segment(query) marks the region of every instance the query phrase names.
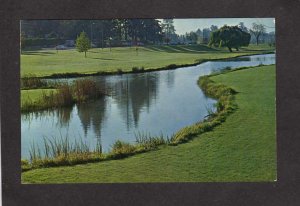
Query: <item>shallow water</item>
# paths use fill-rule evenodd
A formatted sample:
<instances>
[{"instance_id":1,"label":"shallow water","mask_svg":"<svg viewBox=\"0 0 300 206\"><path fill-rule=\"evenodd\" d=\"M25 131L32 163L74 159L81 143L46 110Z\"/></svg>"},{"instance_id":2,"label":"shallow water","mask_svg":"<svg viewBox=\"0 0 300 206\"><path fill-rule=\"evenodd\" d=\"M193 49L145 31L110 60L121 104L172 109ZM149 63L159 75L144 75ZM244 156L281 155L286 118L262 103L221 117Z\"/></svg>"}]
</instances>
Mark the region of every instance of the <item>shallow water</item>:
<instances>
[{"instance_id":1,"label":"shallow water","mask_svg":"<svg viewBox=\"0 0 300 206\"><path fill-rule=\"evenodd\" d=\"M80 139L87 142L91 148L95 147L97 141L101 142L104 152L110 151L112 143L119 139L128 142L134 143L136 139L135 135L137 132L151 134L153 136L162 134L169 137L181 128L195 123L204 119L210 109L214 109L215 100L205 96L201 89L197 86L197 81L199 77L228 67L235 68L239 67L275 64L275 54L265 54L242 57L221 61L210 61L194 66L181 68L174 70L152 72L146 73L91 77L86 77L104 85L111 90L111 95L88 103L73 106L69 108L57 109L51 111L39 112L34 112L21 115L21 142L22 158L29 158L29 150L33 142L42 149L43 147L43 137L51 138L53 137L68 136L71 140ZM73 81L71 80L61 80L64 81Z\"/></svg>"}]
</instances>

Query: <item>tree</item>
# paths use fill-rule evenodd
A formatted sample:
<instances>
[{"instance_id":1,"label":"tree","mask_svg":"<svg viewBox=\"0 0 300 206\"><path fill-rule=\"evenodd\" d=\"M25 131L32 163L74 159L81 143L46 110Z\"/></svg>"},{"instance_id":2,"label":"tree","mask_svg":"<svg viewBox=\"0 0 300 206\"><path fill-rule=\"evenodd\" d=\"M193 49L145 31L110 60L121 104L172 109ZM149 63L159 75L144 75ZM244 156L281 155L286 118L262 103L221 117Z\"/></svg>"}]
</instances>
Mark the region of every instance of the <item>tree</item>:
<instances>
[{"instance_id":1,"label":"tree","mask_svg":"<svg viewBox=\"0 0 300 206\"><path fill-rule=\"evenodd\" d=\"M24 48L25 48L26 45L25 44L26 41L25 40L24 34L22 33L21 32L20 39L20 45L21 53L22 53Z\"/></svg>"},{"instance_id":2,"label":"tree","mask_svg":"<svg viewBox=\"0 0 300 206\"><path fill-rule=\"evenodd\" d=\"M244 22L240 22L238 25L238 26L241 30L245 32L249 32L247 27L245 26Z\"/></svg>"},{"instance_id":3,"label":"tree","mask_svg":"<svg viewBox=\"0 0 300 206\"><path fill-rule=\"evenodd\" d=\"M222 27L216 31L211 33L210 41L209 42L209 46L213 46L226 47L228 48L230 52L232 52L232 48L234 48L238 51L240 46L248 46L250 41L251 36L249 33L242 31L239 27L235 26L224 26Z\"/></svg>"},{"instance_id":4,"label":"tree","mask_svg":"<svg viewBox=\"0 0 300 206\"><path fill-rule=\"evenodd\" d=\"M77 37L76 41L76 45L77 51L81 52L85 52L85 56L86 58L86 53L91 47L91 43L85 32L81 32L79 36Z\"/></svg>"},{"instance_id":5,"label":"tree","mask_svg":"<svg viewBox=\"0 0 300 206\"><path fill-rule=\"evenodd\" d=\"M211 32L209 28L204 28L202 32L202 43L207 44L209 41L209 39Z\"/></svg>"},{"instance_id":6,"label":"tree","mask_svg":"<svg viewBox=\"0 0 300 206\"><path fill-rule=\"evenodd\" d=\"M252 29L250 29L251 35L252 33L255 37L256 39L256 43L258 46L259 41L259 37L265 33L266 31L265 27L263 26L265 25L253 23L252 25Z\"/></svg>"},{"instance_id":7,"label":"tree","mask_svg":"<svg viewBox=\"0 0 300 206\"><path fill-rule=\"evenodd\" d=\"M210 29L212 33L213 32L215 31L218 30L218 27L215 25L211 25Z\"/></svg>"},{"instance_id":8,"label":"tree","mask_svg":"<svg viewBox=\"0 0 300 206\"><path fill-rule=\"evenodd\" d=\"M169 44L170 41L176 36L174 24L173 19L163 19L163 21L161 25L163 34L165 35L164 38L166 43Z\"/></svg>"}]
</instances>

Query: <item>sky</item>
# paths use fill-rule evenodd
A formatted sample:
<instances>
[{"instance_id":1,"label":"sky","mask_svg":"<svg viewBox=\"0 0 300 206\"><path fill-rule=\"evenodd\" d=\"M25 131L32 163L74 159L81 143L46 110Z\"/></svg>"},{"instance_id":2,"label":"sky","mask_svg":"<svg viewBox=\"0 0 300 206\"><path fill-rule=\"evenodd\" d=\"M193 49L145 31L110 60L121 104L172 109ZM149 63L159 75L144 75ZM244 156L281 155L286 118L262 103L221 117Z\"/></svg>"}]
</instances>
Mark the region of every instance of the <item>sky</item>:
<instances>
[{"instance_id":1,"label":"sky","mask_svg":"<svg viewBox=\"0 0 300 206\"><path fill-rule=\"evenodd\" d=\"M189 18L191 19L172 19L174 20L174 24L176 31L177 34L185 34L186 32L195 31L199 28L202 30L204 28L208 28L212 25L215 25L219 27L219 28L226 24L230 26L239 24L239 22L244 22L244 23L247 28L251 28L252 27L252 23L259 23L265 25L267 33L268 32L276 31L275 30L275 18L206 18L208 19L201 18L195 19Z\"/></svg>"}]
</instances>

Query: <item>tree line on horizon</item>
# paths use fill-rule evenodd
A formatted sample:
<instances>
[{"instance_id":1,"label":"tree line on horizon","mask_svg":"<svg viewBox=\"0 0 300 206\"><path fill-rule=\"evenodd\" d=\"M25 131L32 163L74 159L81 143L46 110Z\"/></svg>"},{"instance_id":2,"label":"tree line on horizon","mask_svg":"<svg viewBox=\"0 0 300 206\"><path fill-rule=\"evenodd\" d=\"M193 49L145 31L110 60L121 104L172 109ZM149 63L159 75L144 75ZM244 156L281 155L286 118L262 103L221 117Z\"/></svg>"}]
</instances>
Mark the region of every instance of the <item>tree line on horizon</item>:
<instances>
[{"instance_id":1,"label":"tree line on horizon","mask_svg":"<svg viewBox=\"0 0 300 206\"><path fill-rule=\"evenodd\" d=\"M219 30L218 26L212 24L210 28L199 29L181 35L177 35L174 25L173 19L163 19L162 21L155 19L114 19L110 20L21 20L21 41L24 40L22 46L45 46L63 44L65 40L75 40L79 36L81 32L84 32L91 42L98 47L119 46L126 46L142 44L196 44L198 43L209 44L211 36L215 31ZM242 21L236 26L244 32L251 34L250 43L275 43L275 32L271 32L267 33L264 25L253 23L252 28L247 28Z\"/></svg>"}]
</instances>

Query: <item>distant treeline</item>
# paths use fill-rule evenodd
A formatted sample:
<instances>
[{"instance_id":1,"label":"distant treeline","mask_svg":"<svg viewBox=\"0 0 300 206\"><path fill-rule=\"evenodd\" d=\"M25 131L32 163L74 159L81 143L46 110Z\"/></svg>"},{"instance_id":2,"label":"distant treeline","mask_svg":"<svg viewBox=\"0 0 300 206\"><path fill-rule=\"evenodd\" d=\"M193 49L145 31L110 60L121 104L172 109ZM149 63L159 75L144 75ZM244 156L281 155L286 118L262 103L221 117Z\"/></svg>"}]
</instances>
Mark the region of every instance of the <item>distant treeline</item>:
<instances>
[{"instance_id":1,"label":"distant treeline","mask_svg":"<svg viewBox=\"0 0 300 206\"><path fill-rule=\"evenodd\" d=\"M94 44L103 45L104 46L110 43L125 45L129 42L133 44L137 42L150 43L155 43L162 42L165 34L163 30L164 25L155 19L115 19L113 20L27 20L21 21L21 36L25 39L31 39L30 42L25 42L32 46L40 43L46 45L49 43L57 43L57 39L70 40L75 40L79 34L83 31L87 34ZM44 41L41 39L52 39L48 41Z\"/></svg>"},{"instance_id":2,"label":"distant treeline","mask_svg":"<svg viewBox=\"0 0 300 206\"><path fill-rule=\"evenodd\" d=\"M22 48L27 47L33 47L37 46L44 47L54 46L59 44L63 44L66 40L70 40L74 41L81 32L84 31L93 44L98 47L119 46L143 45L150 44L193 44L200 43L207 44L209 41L211 33L219 29L217 25L212 25L208 28L198 29L197 30L188 32L182 35L177 34L174 26L173 19L165 19L161 20L155 19L113 19L109 20L21 20L21 32ZM259 36L258 43L275 43L275 32L271 32L267 33L263 27L263 34ZM247 28L242 21L237 26L246 32L251 33L251 43L256 43L256 37L250 32L252 28Z\"/></svg>"}]
</instances>

